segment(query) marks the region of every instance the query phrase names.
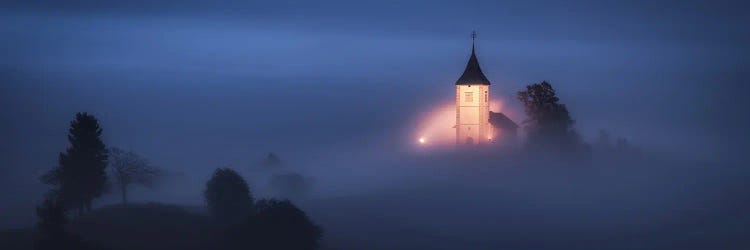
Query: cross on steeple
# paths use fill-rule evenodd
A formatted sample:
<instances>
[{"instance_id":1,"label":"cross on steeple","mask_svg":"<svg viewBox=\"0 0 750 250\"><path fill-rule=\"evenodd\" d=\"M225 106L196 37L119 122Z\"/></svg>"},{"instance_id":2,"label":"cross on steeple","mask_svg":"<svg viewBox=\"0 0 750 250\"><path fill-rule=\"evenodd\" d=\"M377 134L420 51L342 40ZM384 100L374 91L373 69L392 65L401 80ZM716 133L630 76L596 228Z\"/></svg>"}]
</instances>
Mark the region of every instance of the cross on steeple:
<instances>
[{"instance_id":1,"label":"cross on steeple","mask_svg":"<svg viewBox=\"0 0 750 250\"><path fill-rule=\"evenodd\" d=\"M464 72L456 83L456 85L490 85L489 81L483 74L478 61L477 57L475 53L474 44L476 37L476 31L473 31L471 35L472 39L472 49L470 57Z\"/></svg>"},{"instance_id":2,"label":"cross on steeple","mask_svg":"<svg viewBox=\"0 0 750 250\"><path fill-rule=\"evenodd\" d=\"M472 39L472 52L473 54L475 41L477 35L475 30L473 30L471 35Z\"/></svg>"}]
</instances>

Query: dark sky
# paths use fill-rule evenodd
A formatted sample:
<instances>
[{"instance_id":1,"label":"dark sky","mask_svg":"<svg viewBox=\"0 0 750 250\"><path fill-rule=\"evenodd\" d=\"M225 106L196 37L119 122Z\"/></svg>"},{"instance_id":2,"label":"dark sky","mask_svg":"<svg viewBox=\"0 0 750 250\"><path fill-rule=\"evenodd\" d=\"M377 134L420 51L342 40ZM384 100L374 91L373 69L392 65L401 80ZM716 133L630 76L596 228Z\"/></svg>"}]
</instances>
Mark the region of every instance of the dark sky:
<instances>
[{"instance_id":1,"label":"dark sky","mask_svg":"<svg viewBox=\"0 0 750 250\"><path fill-rule=\"evenodd\" d=\"M471 30L478 31L477 52L485 74L493 82L492 97L504 101L509 114L520 123L523 113L513 95L528 83L550 80L575 117L579 131L589 140L602 128L643 147L672 153L726 158L747 150L750 104L748 97L748 59L750 39L748 7L740 1L374 1L140 1L13 1L3 3L0 14L0 170L1 189L39 185L35 177L55 165L57 153L64 150L67 125L77 111L89 111L100 118L108 145L133 149L171 169L205 175L221 164L248 164L266 152L277 151L303 158L342 145L367 145L379 149L412 141L415 119L435 105L452 101L453 83L459 76L469 56Z\"/></svg>"}]
</instances>

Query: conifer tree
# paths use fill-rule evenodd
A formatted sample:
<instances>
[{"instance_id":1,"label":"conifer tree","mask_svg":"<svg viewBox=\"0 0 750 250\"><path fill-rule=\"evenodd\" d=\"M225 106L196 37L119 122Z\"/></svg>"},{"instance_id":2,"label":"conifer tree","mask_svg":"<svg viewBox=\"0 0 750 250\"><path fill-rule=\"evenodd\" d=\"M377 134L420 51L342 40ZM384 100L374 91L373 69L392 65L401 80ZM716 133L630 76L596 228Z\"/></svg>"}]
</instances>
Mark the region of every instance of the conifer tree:
<instances>
[{"instance_id":1,"label":"conifer tree","mask_svg":"<svg viewBox=\"0 0 750 250\"><path fill-rule=\"evenodd\" d=\"M95 116L85 113L77 113L75 118L70 124L68 139L70 145L65 152L60 153L58 160L58 166L42 177L43 182L56 186L61 199L65 201L67 207L77 209L79 214L91 210L92 201L101 196L107 189L107 176L106 171L108 156L107 149L101 138L102 130Z\"/></svg>"}]
</instances>

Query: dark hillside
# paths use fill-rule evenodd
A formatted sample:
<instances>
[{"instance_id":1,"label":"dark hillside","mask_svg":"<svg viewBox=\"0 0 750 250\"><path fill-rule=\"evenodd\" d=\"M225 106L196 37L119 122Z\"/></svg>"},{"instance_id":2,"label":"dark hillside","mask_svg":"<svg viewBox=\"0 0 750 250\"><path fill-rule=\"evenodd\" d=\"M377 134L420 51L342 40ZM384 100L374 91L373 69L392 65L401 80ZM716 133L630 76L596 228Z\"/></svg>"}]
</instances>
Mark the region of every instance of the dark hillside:
<instances>
[{"instance_id":1,"label":"dark hillside","mask_svg":"<svg viewBox=\"0 0 750 250\"><path fill-rule=\"evenodd\" d=\"M150 203L148 204L134 204L126 207L120 206L110 206L99 209L73 220L71 224L71 231L79 235L85 240L113 250L122 249L207 249L206 245L214 231L208 218L203 215L190 212L180 206Z\"/></svg>"},{"instance_id":2,"label":"dark hillside","mask_svg":"<svg viewBox=\"0 0 750 250\"><path fill-rule=\"evenodd\" d=\"M0 249L8 250L25 249L32 249L33 231L29 229L14 229L12 230L4 230L0 231Z\"/></svg>"}]
</instances>

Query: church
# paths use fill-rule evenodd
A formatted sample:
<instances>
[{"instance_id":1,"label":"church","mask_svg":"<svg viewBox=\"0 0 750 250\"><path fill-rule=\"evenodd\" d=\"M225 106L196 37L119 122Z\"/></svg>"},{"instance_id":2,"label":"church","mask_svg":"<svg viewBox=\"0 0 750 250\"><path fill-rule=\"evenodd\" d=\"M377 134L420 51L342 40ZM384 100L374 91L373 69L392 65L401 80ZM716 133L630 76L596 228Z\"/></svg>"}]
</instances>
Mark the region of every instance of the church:
<instances>
[{"instance_id":1,"label":"church","mask_svg":"<svg viewBox=\"0 0 750 250\"><path fill-rule=\"evenodd\" d=\"M455 124L455 139L456 145L503 145L512 143L516 140L518 125L504 114L500 112L493 112L489 110L490 102L490 89L491 83L483 73L480 67L475 51L475 45L476 33L472 33L472 48L470 57L466 67L463 73L455 84L456 89L455 102L456 111Z\"/></svg>"}]
</instances>

